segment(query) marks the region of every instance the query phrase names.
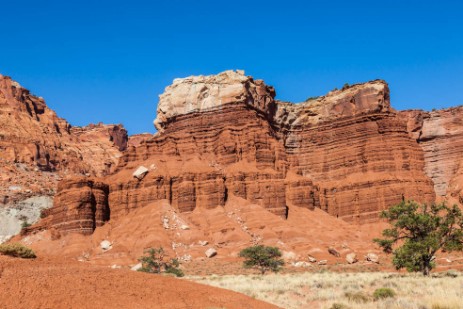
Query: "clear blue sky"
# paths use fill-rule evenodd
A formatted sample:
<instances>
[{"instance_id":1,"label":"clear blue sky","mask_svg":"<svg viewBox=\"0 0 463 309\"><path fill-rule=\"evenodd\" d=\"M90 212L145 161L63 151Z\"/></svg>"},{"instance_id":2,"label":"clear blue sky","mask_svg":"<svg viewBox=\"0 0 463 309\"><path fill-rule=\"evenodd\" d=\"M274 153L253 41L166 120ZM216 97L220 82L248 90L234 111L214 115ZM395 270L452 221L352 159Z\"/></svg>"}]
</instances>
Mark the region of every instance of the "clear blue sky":
<instances>
[{"instance_id":1,"label":"clear blue sky","mask_svg":"<svg viewBox=\"0 0 463 309\"><path fill-rule=\"evenodd\" d=\"M310 96L321 95L346 83L355 83L381 78L389 82L393 106L398 109L420 108L427 110L463 104L463 4L459 1L417 1L413 0L363 1L240 1L171 0L167 1L26 1L14 0L1 3L0 73L11 76L35 94L44 97L51 108L74 125L85 125L91 122L123 123L131 134L155 131L151 121L155 118L158 96L174 78L200 74L214 74L227 69L244 69L246 73L275 86L278 99L300 102Z\"/></svg>"}]
</instances>

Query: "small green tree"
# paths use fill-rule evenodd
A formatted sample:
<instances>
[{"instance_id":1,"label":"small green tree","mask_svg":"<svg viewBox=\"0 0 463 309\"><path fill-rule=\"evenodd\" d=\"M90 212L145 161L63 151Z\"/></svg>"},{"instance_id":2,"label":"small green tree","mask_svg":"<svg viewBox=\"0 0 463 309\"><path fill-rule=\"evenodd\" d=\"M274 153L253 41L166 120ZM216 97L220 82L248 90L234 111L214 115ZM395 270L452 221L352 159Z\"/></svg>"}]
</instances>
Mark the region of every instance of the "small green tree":
<instances>
[{"instance_id":1,"label":"small green tree","mask_svg":"<svg viewBox=\"0 0 463 309\"><path fill-rule=\"evenodd\" d=\"M266 271L270 270L274 272L279 271L284 264L284 261L280 258L282 255L280 251L277 247L272 247L260 245L257 246L249 247L241 251L239 255L245 259L242 265L246 268L255 268L260 270L261 274L265 274Z\"/></svg>"},{"instance_id":2,"label":"small green tree","mask_svg":"<svg viewBox=\"0 0 463 309\"><path fill-rule=\"evenodd\" d=\"M397 269L406 268L409 272L416 271L420 271L427 276L435 265L434 261L436 252L441 249L447 251L463 251L463 217L462 212L457 205L449 207L444 204L420 205L412 201L402 201L401 203L382 212L381 217L387 219L393 228L383 230L382 235L386 238L382 239L374 239L383 249L386 253L393 253L393 263Z\"/></svg>"},{"instance_id":3,"label":"small green tree","mask_svg":"<svg viewBox=\"0 0 463 309\"><path fill-rule=\"evenodd\" d=\"M165 254L163 248L159 247L160 248L151 248L144 250L145 256L140 257L138 260L142 263L142 267L138 271L150 273L154 273L158 274L162 272L174 274L178 277L184 276L183 271L179 267L179 263L177 259L171 259L170 262L165 261Z\"/></svg>"}]
</instances>

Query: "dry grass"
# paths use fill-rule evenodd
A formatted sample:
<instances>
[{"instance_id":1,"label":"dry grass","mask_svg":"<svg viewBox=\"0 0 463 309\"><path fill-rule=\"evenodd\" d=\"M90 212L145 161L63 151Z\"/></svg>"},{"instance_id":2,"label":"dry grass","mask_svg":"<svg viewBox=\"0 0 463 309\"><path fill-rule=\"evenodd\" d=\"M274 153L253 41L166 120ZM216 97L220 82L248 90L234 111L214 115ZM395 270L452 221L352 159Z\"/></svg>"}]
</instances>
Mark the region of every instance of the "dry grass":
<instances>
[{"instance_id":1,"label":"dry grass","mask_svg":"<svg viewBox=\"0 0 463 309\"><path fill-rule=\"evenodd\" d=\"M463 274L454 272L437 274L433 277L426 278L418 274L397 274L374 272L376 273L336 273L326 272L322 273L273 274L263 276L253 275L234 275L199 277L189 277L194 281L243 293L257 299L263 300L285 308L341 308L364 309L368 308L421 309L463 309ZM380 288L390 288L395 292L395 296L377 300L373 297L374 291Z\"/></svg>"}]
</instances>

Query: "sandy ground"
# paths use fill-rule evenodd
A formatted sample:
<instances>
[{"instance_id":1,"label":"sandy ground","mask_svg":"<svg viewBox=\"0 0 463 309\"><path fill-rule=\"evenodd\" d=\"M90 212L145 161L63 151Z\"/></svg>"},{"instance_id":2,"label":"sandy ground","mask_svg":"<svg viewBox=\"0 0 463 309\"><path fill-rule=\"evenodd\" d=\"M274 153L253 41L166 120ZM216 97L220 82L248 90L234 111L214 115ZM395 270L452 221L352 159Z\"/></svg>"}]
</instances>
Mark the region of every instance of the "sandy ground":
<instances>
[{"instance_id":1,"label":"sandy ground","mask_svg":"<svg viewBox=\"0 0 463 309\"><path fill-rule=\"evenodd\" d=\"M240 309L247 308L279 308L238 293L191 282L186 280L119 269L113 269L70 261L54 260L39 258L35 260L23 260L0 256L0 308L4 309L15 308L112 308L175 308L183 309L194 308L225 308L229 309L234 308Z\"/></svg>"}]
</instances>

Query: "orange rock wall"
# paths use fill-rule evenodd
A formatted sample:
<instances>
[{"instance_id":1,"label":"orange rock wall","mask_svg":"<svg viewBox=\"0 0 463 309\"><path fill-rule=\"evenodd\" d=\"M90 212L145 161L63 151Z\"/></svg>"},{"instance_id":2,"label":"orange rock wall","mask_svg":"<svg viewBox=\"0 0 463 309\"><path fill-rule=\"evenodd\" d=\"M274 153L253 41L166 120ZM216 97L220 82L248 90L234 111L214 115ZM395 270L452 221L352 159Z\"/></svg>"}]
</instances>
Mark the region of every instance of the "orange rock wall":
<instances>
[{"instance_id":1,"label":"orange rock wall","mask_svg":"<svg viewBox=\"0 0 463 309\"><path fill-rule=\"evenodd\" d=\"M158 200L166 200L180 212L190 212L196 209L209 209L224 206L230 196L235 196L256 204L281 217L291 216L291 207L296 206L311 209L318 207L332 215L348 221L364 222L377 220L379 212L405 199L427 202L435 199L432 181L424 172L425 160L423 151L408 131L408 119L390 107L388 86L384 81L373 81L330 92L325 96L298 104L274 101L274 89L241 73L228 71L217 76L188 78L175 81L160 98L155 124L161 131L152 136L146 135L137 137L124 153L115 172L101 180L108 185L108 201L112 218L121 217L135 209L146 206ZM75 195L72 191L59 192L60 200L55 204L58 209L66 206L66 194ZM144 178L137 179L131 174L141 166L147 167L148 172Z\"/></svg>"},{"instance_id":2,"label":"orange rock wall","mask_svg":"<svg viewBox=\"0 0 463 309\"><path fill-rule=\"evenodd\" d=\"M49 213L52 217L51 223L52 227L65 232L78 232L84 234L91 234L96 227L101 226L110 219L110 210L108 202L108 197L109 189L108 185L96 180L83 177L60 181L58 188L58 192L54 199L54 206Z\"/></svg>"}]
</instances>

